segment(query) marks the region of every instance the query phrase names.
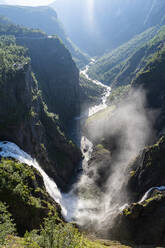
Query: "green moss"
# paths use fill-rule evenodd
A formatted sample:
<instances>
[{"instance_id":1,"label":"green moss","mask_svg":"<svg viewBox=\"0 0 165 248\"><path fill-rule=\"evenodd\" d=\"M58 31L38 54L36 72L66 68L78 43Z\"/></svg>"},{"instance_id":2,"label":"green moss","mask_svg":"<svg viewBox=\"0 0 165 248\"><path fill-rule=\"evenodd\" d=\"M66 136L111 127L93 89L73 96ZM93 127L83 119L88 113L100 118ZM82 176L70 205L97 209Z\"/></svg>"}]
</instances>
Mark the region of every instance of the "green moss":
<instances>
[{"instance_id":1,"label":"green moss","mask_svg":"<svg viewBox=\"0 0 165 248\"><path fill-rule=\"evenodd\" d=\"M132 178L135 174L137 172L135 171L131 171L130 174Z\"/></svg>"},{"instance_id":2,"label":"green moss","mask_svg":"<svg viewBox=\"0 0 165 248\"><path fill-rule=\"evenodd\" d=\"M123 215L126 216L128 216L132 214L132 213L130 209L131 208L125 208L123 211Z\"/></svg>"},{"instance_id":3,"label":"green moss","mask_svg":"<svg viewBox=\"0 0 165 248\"><path fill-rule=\"evenodd\" d=\"M143 207L147 207L150 203L156 200L161 200L163 197L164 196L160 193L156 193L155 195L149 198L143 202L141 203Z\"/></svg>"}]
</instances>

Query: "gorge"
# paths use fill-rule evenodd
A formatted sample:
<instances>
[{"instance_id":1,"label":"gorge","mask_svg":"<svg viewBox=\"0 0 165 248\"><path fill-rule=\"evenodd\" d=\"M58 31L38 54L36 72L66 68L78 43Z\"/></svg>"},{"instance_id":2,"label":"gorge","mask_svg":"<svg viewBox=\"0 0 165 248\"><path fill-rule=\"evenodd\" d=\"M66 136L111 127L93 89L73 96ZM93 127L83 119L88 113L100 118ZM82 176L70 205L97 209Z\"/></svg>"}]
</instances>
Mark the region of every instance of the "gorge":
<instances>
[{"instance_id":1,"label":"gorge","mask_svg":"<svg viewBox=\"0 0 165 248\"><path fill-rule=\"evenodd\" d=\"M111 0L100 3L96 0L77 1L71 0L71 6L77 9L77 13L67 13L68 26L72 22L69 33L88 54L83 52L73 44L58 20L62 10L60 6L68 6L65 0L57 2L47 7L27 7L0 5L0 15L7 15L0 17L0 221L0 246L15 248L63 248L150 247L164 247L165 243L164 233L165 229L165 166L165 131L165 93L164 80L165 50L164 1L146 1L140 21L139 15L143 2L135 0L123 2ZM82 11L86 11L86 20L90 20L89 29L85 30L82 24L83 17L81 15L73 25L74 19ZM83 38L83 33L87 34L92 27L95 34L91 38L92 32ZM80 28L75 34L73 30L75 25ZM120 33L121 21L124 26Z\"/></svg>"}]
</instances>

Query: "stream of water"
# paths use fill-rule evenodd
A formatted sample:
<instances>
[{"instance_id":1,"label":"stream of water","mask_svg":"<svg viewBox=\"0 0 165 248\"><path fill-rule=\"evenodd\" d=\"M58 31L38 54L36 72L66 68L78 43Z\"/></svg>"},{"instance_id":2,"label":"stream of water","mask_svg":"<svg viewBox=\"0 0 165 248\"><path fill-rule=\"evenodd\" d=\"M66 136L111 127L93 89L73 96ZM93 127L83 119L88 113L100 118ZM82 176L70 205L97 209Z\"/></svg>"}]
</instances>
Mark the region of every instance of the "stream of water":
<instances>
[{"instance_id":1,"label":"stream of water","mask_svg":"<svg viewBox=\"0 0 165 248\"><path fill-rule=\"evenodd\" d=\"M106 102L111 92L111 87L109 87L102 83L97 80L94 80L89 77L87 73L90 66L94 63L95 63L95 61L93 58L90 63L84 68L85 69L80 72L83 75L89 80L93 83L104 88L104 92L102 97L101 98L101 103L98 105L93 106L89 108L88 117L89 117L102 110L106 108L107 106Z\"/></svg>"}]
</instances>

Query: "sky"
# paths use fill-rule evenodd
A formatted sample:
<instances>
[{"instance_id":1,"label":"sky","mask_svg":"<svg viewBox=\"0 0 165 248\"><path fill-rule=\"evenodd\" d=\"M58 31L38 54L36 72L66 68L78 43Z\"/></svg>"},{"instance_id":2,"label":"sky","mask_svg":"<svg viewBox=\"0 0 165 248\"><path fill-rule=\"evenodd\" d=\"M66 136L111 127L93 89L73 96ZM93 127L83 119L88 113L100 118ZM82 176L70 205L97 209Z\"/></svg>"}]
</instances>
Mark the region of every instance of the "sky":
<instances>
[{"instance_id":1,"label":"sky","mask_svg":"<svg viewBox=\"0 0 165 248\"><path fill-rule=\"evenodd\" d=\"M53 2L55 1L53 0L0 0L0 4L6 4L15 5L30 6L35 6L48 5L52 3Z\"/></svg>"}]
</instances>

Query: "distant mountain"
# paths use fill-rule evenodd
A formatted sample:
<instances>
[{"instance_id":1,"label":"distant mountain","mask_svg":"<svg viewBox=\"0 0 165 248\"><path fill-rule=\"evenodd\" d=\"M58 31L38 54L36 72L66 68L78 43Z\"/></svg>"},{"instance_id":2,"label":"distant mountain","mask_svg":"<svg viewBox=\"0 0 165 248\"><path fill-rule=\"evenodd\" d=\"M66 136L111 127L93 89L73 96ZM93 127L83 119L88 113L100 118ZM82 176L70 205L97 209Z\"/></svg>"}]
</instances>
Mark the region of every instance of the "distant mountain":
<instances>
[{"instance_id":1,"label":"distant mountain","mask_svg":"<svg viewBox=\"0 0 165 248\"><path fill-rule=\"evenodd\" d=\"M142 64L140 62L147 54L142 47L149 41L158 33L160 35L164 32L164 28L159 26L155 26L155 27L147 29L146 31L136 36L132 39L126 43L109 53L97 60L95 64L92 65L89 69L89 74L92 78L97 79L107 84L112 86L117 85L115 86L125 85L129 84L134 77L135 77L137 72L145 65L145 59ZM149 53L153 53L150 50Z\"/></svg>"},{"instance_id":2,"label":"distant mountain","mask_svg":"<svg viewBox=\"0 0 165 248\"><path fill-rule=\"evenodd\" d=\"M88 57L79 50L70 40L66 35L64 30L61 24L58 19L56 12L52 8L44 6L40 7L24 7L18 6L0 5L0 14L1 16L5 16L10 19L13 23L23 25L26 27L30 28L39 29L45 32L49 35L56 35L60 38L71 53L74 59L78 66L83 66L88 63Z\"/></svg>"},{"instance_id":3,"label":"distant mountain","mask_svg":"<svg viewBox=\"0 0 165 248\"><path fill-rule=\"evenodd\" d=\"M113 49L126 42L132 38L136 35L144 31L148 28L160 23L162 19L165 14L165 1L163 0L116 0L96 0L92 1L86 0L56 0L52 5L56 10L67 31L69 36L79 47L93 56L102 54Z\"/></svg>"}]
</instances>

